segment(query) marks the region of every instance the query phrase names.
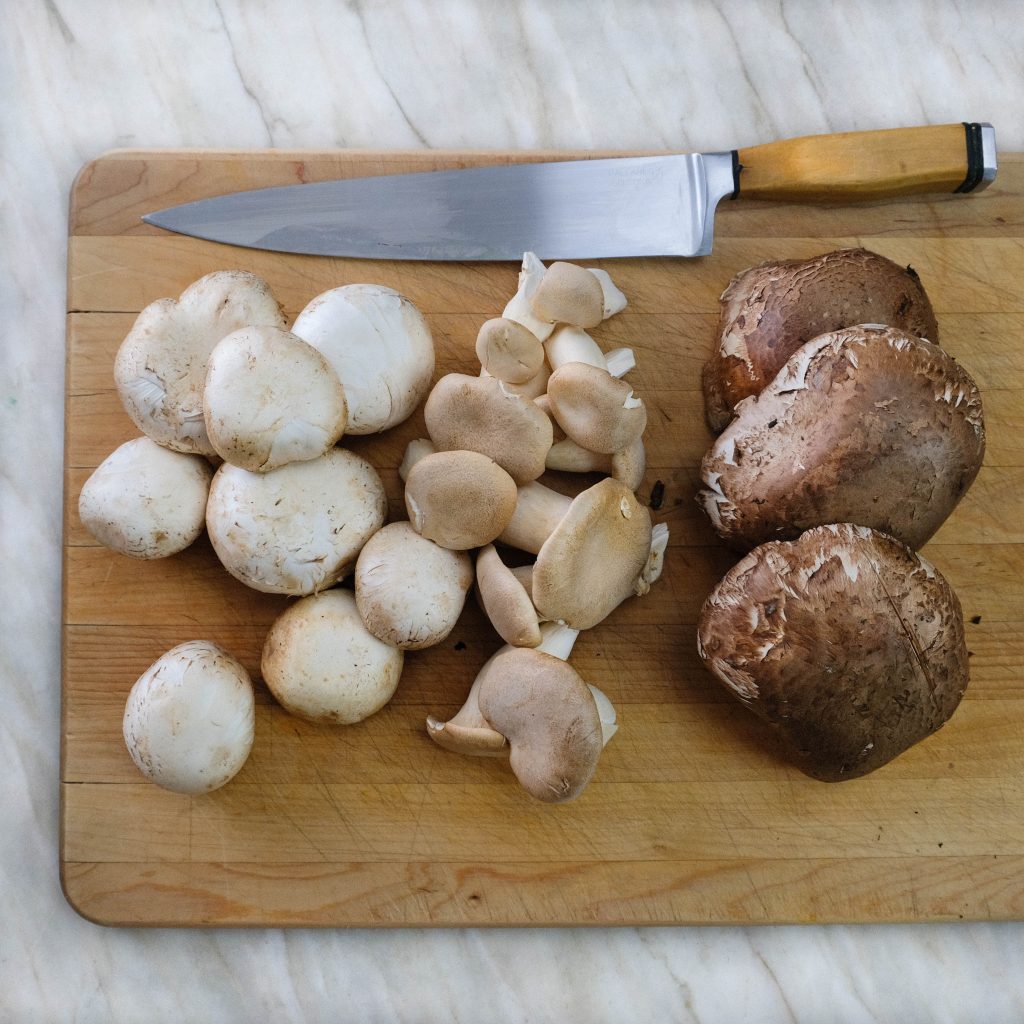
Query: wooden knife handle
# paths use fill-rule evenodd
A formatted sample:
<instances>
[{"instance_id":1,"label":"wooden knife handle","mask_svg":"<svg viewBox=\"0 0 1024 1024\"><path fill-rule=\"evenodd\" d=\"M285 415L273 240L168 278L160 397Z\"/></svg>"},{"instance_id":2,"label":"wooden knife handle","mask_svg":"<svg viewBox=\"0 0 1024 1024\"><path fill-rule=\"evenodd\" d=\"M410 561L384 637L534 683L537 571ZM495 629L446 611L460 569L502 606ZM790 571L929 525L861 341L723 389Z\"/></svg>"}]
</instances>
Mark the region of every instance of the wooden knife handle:
<instances>
[{"instance_id":1,"label":"wooden knife handle","mask_svg":"<svg viewBox=\"0 0 1024 1024\"><path fill-rule=\"evenodd\" d=\"M996 175L995 135L991 125L975 123L955 124L813 136L774 142L737 151L739 196L788 202L852 202L877 200L911 194L976 191L987 186Z\"/></svg>"}]
</instances>

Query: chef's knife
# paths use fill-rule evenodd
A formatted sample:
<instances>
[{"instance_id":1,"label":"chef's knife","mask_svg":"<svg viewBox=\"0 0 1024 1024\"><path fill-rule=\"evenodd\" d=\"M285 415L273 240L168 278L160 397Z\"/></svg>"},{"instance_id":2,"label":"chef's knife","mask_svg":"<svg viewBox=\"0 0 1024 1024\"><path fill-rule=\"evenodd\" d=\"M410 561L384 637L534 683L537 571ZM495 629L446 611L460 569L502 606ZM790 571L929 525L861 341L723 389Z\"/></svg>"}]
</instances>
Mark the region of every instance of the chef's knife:
<instances>
[{"instance_id":1,"label":"chef's knife","mask_svg":"<svg viewBox=\"0 0 1024 1024\"><path fill-rule=\"evenodd\" d=\"M995 130L985 122L803 137L729 152L546 162L340 180L258 189L201 200L148 214L144 221L176 232L240 246L296 253L384 259L480 261L520 259L529 250L545 260L640 256L701 256L711 252L715 210L720 200L739 196L787 202L846 203L922 193L971 192L985 188L996 176Z\"/></svg>"}]
</instances>

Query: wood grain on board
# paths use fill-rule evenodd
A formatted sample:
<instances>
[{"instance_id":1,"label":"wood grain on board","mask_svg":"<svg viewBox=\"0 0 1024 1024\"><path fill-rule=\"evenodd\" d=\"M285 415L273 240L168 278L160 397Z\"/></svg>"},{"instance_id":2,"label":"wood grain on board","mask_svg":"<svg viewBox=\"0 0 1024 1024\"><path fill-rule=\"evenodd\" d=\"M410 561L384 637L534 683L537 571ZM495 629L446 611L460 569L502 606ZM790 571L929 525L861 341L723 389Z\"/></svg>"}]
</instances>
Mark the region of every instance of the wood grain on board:
<instances>
[{"instance_id":1,"label":"wood grain on board","mask_svg":"<svg viewBox=\"0 0 1024 1024\"><path fill-rule=\"evenodd\" d=\"M415 301L430 321L438 352L437 374L474 371L473 344L479 323L497 314L515 289L516 265L369 262L257 252L171 235L138 220L143 212L228 191L340 177L436 169L567 154L123 152L110 153L84 168L73 189L70 215L66 398L61 875L67 898L84 916L106 923L196 925L486 925L727 923L999 919L1024 916L1024 256L1024 158L1004 154L997 183L983 195L928 197L856 208L725 202L717 215L715 253L706 259L604 261L630 300L629 309L593 332L606 348L630 344L639 362L630 379L650 408L645 503L659 480L665 495L652 517L672 530L664 577L646 598L629 602L578 642L572 663L615 702L622 725L581 799L554 808L529 800L500 761L463 759L433 746L423 731L424 715L450 713L460 704L477 670L500 643L471 601L454 633L439 648L410 655L393 703L365 723L341 729L311 725L283 713L258 681L256 742L250 760L232 783L207 797L180 796L143 782L119 735L124 700L133 682L160 653L187 639L208 638L229 648L258 677L260 646L286 599L249 591L221 570L206 540L164 562L137 562L100 548L77 519L77 495L93 467L134 432L111 382L114 353L139 310L215 269L242 268L263 275L291 315L326 288L367 280L395 287ZM705 595L736 558L717 542L694 502L700 458L709 442L697 377L712 344L719 295L734 272L763 259L802 257L858 243L918 269L937 311L942 342L974 375L982 391L989 441L985 465L971 491L925 551L961 595L973 675L965 701L945 729L867 778L833 785L812 781L778 759L756 720L722 693L696 657L694 623ZM423 432L421 412L380 437L345 439L380 469L395 517L403 517L397 467L407 441ZM579 483L559 473L550 483L569 494Z\"/></svg>"}]
</instances>

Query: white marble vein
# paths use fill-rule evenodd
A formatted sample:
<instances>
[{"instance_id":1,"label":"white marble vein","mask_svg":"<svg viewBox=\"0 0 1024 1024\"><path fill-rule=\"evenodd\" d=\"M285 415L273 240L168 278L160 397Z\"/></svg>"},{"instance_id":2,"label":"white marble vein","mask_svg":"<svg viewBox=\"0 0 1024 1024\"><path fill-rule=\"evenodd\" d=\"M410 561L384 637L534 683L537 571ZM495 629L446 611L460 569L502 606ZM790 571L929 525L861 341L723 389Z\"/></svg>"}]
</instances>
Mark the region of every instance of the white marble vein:
<instances>
[{"instance_id":1,"label":"white marble vein","mask_svg":"<svg viewBox=\"0 0 1024 1024\"><path fill-rule=\"evenodd\" d=\"M963 3L941 0L814 2L633 0L504 2L497 0L267 0L185 0L176 4L106 0L3 0L0 11L0 251L5 256L0 282L0 678L5 702L0 724L0 878L0 1020L18 1022L238 1021L613 1021L982 1022L1000 1024L1024 1020L1024 924L955 926L388 932L106 930L84 922L63 902L57 878L61 450L66 203L78 166L111 147L476 147L726 148L819 131L986 119L996 123L1003 148L1024 150L1024 21L1014 0Z\"/></svg>"}]
</instances>

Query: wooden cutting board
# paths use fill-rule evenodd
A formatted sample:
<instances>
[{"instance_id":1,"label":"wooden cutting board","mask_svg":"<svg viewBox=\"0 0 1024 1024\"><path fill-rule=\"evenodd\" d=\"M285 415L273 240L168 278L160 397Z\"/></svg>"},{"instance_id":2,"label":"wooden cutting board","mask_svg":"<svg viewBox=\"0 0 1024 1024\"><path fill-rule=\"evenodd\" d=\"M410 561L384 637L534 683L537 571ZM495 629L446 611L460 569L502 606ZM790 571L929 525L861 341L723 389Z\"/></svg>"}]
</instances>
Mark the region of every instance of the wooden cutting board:
<instances>
[{"instance_id":1,"label":"wooden cutting board","mask_svg":"<svg viewBox=\"0 0 1024 1024\"><path fill-rule=\"evenodd\" d=\"M840 210L724 202L711 258L606 262L631 305L594 332L604 347L631 345L639 362L630 379L650 410L645 503L659 480L665 493L652 518L671 527L671 545L661 583L580 638L572 661L585 679L606 691L622 723L585 795L567 806L540 805L524 795L502 762L461 758L435 747L423 732L426 714L445 716L459 706L478 668L500 643L473 606L441 647L409 655L398 694L387 708L358 727L317 727L286 715L258 682L257 738L248 765L225 789L192 799L144 783L120 740L123 703L134 680L160 653L188 639L208 638L228 648L257 676L262 638L287 601L246 589L221 570L206 540L168 561L142 563L99 548L77 519L78 492L94 466L135 432L112 387L113 355L140 309L215 269L242 268L264 276L292 316L325 288L366 280L393 286L420 306L435 333L439 372L477 372L472 347L479 324L498 313L516 286L516 265L385 263L261 253L185 238L140 223L145 211L233 190L322 179L536 158L537 154L115 152L85 167L74 186L70 217L66 391L61 874L67 899L86 917L104 923L171 925L499 925L1000 919L1024 916L1024 160L1004 155L997 184L979 197L942 197ZM833 785L812 781L768 753L758 721L722 694L696 656L694 623L705 595L735 559L716 540L694 503L699 461L710 439L702 419L699 370L712 345L719 294L735 271L768 258L803 257L858 243L917 268L935 304L943 342L981 386L989 434L987 461L970 493L925 551L961 595L973 673L968 695L947 727L870 777ZM345 440L381 470L396 518L404 518L396 469L407 440L424 433L420 414L382 437ZM579 482L563 475L554 484L567 492Z\"/></svg>"}]
</instances>

